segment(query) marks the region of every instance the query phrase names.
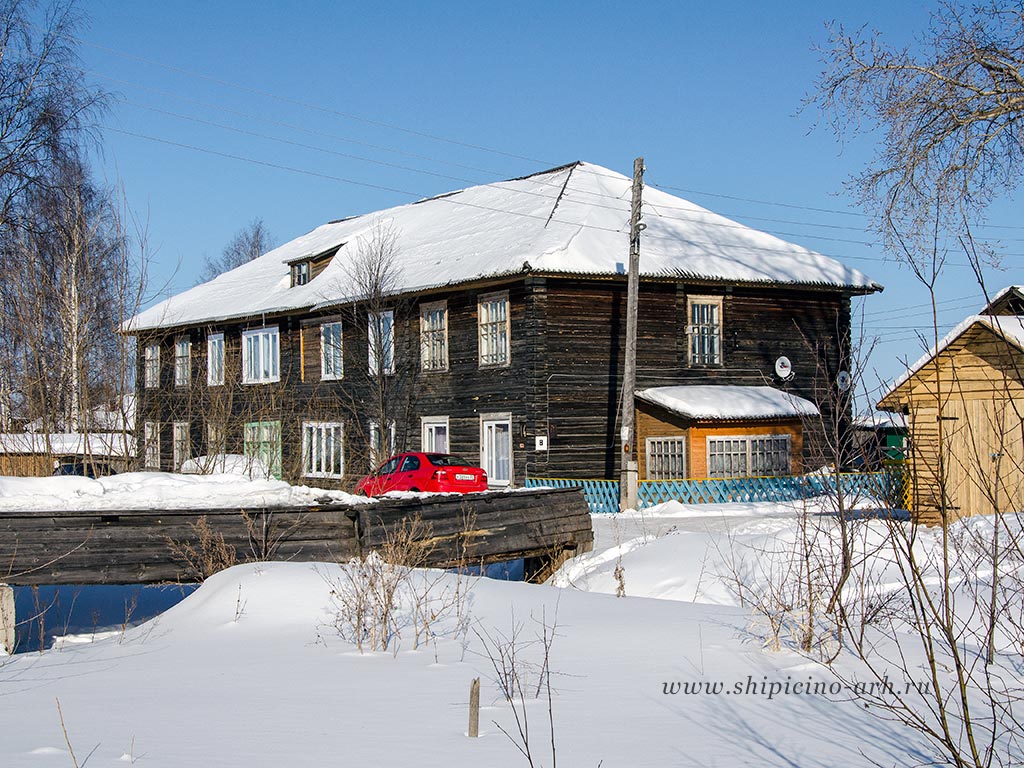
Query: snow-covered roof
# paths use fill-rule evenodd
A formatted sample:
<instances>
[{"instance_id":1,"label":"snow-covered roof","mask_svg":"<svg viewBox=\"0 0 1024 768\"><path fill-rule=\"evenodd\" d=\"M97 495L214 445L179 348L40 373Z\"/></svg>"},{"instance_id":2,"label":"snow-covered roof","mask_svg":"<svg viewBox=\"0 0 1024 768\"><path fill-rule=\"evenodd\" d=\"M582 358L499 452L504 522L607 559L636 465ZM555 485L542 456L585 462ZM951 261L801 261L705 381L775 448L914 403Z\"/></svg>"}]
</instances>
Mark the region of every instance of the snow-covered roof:
<instances>
[{"instance_id":1,"label":"snow-covered roof","mask_svg":"<svg viewBox=\"0 0 1024 768\"><path fill-rule=\"evenodd\" d=\"M128 458L135 454L135 441L130 433L120 432L97 432L86 435L79 433L49 433L0 433L0 452L8 454L41 454Z\"/></svg>"},{"instance_id":2,"label":"snow-covered roof","mask_svg":"<svg viewBox=\"0 0 1024 768\"><path fill-rule=\"evenodd\" d=\"M637 392L636 396L642 400L663 407L671 412L688 418L731 420L769 418L788 418L818 415L819 411L813 403L801 397L767 386L709 385L682 385L646 389Z\"/></svg>"},{"instance_id":3,"label":"snow-covered roof","mask_svg":"<svg viewBox=\"0 0 1024 768\"><path fill-rule=\"evenodd\" d=\"M386 227L396 235L401 291L424 290L484 278L526 273L607 275L622 274L628 253L631 178L599 166L579 162L527 177L479 186L324 225L248 263L143 311L125 326L130 331L338 305L356 298L349 269L362 244L369 242L375 227ZM745 226L661 190L644 189L644 224L641 257L641 275L696 280L833 287L865 292L881 290L883 286L834 259ZM338 252L322 273L304 285L292 287L288 262L333 250Z\"/></svg>"},{"instance_id":4,"label":"snow-covered roof","mask_svg":"<svg viewBox=\"0 0 1024 768\"><path fill-rule=\"evenodd\" d=\"M965 318L933 347L910 366L904 374L897 378L881 400L889 398L905 383L939 354L955 342L969 330L976 326L985 327L1024 351L1024 316L975 315Z\"/></svg>"},{"instance_id":5,"label":"snow-covered roof","mask_svg":"<svg viewBox=\"0 0 1024 768\"><path fill-rule=\"evenodd\" d=\"M905 415L897 413L878 411L870 411L855 418L853 423L855 428L865 430L906 429L907 425Z\"/></svg>"},{"instance_id":6,"label":"snow-covered roof","mask_svg":"<svg viewBox=\"0 0 1024 768\"><path fill-rule=\"evenodd\" d=\"M1014 311L1007 311L1014 302L1018 302L1024 298L1024 285L1010 285L1000 290L991 300L988 305L984 308L980 314L987 315L1001 315L1014 314Z\"/></svg>"}]
</instances>

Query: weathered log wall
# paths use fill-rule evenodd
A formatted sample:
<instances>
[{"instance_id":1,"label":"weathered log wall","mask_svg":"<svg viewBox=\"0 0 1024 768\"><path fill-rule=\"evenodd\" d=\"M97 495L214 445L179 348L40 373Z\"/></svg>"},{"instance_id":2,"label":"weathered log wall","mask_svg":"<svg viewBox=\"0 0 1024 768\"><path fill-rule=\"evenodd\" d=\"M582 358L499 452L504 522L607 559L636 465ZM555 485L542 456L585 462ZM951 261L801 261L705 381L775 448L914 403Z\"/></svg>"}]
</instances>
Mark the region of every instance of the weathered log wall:
<instances>
[{"instance_id":1,"label":"weathered log wall","mask_svg":"<svg viewBox=\"0 0 1024 768\"><path fill-rule=\"evenodd\" d=\"M0 513L0 581L17 585L191 582L198 580L181 553L187 547L202 551L197 525L202 517L240 560L277 560L341 562L365 552L379 549L418 519L417 529L428 565L441 567L497 562L522 558L558 559L568 552L584 552L592 548L593 536L588 508L578 488L381 500L371 504L265 508L187 510L35 511Z\"/></svg>"}]
</instances>

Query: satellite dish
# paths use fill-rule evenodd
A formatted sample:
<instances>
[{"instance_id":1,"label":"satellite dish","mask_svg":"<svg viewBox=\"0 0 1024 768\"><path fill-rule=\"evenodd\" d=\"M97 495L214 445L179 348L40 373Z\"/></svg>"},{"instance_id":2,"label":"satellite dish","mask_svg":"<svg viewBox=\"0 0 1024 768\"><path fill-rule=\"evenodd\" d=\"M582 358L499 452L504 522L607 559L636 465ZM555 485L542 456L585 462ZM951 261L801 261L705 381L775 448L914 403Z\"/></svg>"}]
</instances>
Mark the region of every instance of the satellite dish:
<instances>
[{"instance_id":1,"label":"satellite dish","mask_svg":"<svg viewBox=\"0 0 1024 768\"><path fill-rule=\"evenodd\" d=\"M787 381L792 378L794 374L790 360L785 356L780 356L775 362L775 372L777 377L783 381Z\"/></svg>"},{"instance_id":2,"label":"satellite dish","mask_svg":"<svg viewBox=\"0 0 1024 768\"><path fill-rule=\"evenodd\" d=\"M849 372L845 370L841 370L837 375L836 382L838 388L840 392L845 392L849 390L852 384L852 378Z\"/></svg>"}]
</instances>

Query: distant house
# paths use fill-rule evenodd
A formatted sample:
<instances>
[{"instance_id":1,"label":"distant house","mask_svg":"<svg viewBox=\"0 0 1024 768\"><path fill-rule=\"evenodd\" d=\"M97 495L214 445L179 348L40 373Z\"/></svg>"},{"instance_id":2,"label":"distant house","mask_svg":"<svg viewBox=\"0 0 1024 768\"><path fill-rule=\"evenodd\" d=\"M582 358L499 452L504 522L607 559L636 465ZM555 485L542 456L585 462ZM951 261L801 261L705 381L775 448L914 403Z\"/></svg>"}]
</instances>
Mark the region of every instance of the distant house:
<instances>
[{"instance_id":1,"label":"distant house","mask_svg":"<svg viewBox=\"0 0 1024 768\"><path fill-rule=\"evenodd\" d=\"M910 437L909 466L913 509L922 521L939 524L965 515L1024 510L1024 310L1024 286L1012 286L1001 291L980 314L966 318L896 381L878 404L879 409L905 415Z\"/></svg>"},{"instance_id":2,"label":"distant house","mask_svg":"<svg viewBox=\"0 0 1024 768\"><path fill-rule=\"evenodd\" d=\"M879 470L886 466L901 464L905 460L908 440L908 431L905 418L902 413L894 413L873 411L854 418L853 427L857 448L853 459L854 465L871 470Z\"/></svg>"},{"instance_id":3,"label":"distant house","mask_svg":"<svg viewBox=\"0 0 1024 768\"><path fill-rule=\"evenodd\" d=\"M259 258L144 311L126 329L138 337L139 454L146 466L173 470L195 454L240 453L259 456L278 476L346 488L394 447L454 452L485 467L493 487L521 486L527 478L616 478L621 457L618 419L624 351L630 178L604 168L579 162L519 179L488 184L321 226ZM815 400L849 366L850 298L882 290L880 285L838 261L755 230L651 187L644 195L636 389L649 393L662 387L726 385L716 391L721 417L693 415L640 398L650 432L637 446L645 468L648 436L662 459L693 472L707 472L722 450L759 457L762 443L739 442L757 434L771 440L772 467L798 468L814 437L797 433L797 412L754 414L735 410L767 386L789 404ZM381 226L393 233L395 284L383 301L371 306L353 274ZM402 397L386 424L373 416L382 397ZM658 443L654 425L659 420L687 439ZM730 441L708 443L713 424ZM751 458L744 471L761 472L760 458ZM776 374L781 357L788 364L783 378Z\"/></svg>"},{"instance_id":4,"label":"distant house","mask_svg":"<svg viewBox=\"0 0 1024 768\"><path fill-rule=\"evenodd\" d=\"M136 442L132 432L120 432L74 433L38 433L32 432L0 434L0 476L36 477L57 474L75 474L96 477L124 471L133 465Z\"/></svg>"}]
</instances>

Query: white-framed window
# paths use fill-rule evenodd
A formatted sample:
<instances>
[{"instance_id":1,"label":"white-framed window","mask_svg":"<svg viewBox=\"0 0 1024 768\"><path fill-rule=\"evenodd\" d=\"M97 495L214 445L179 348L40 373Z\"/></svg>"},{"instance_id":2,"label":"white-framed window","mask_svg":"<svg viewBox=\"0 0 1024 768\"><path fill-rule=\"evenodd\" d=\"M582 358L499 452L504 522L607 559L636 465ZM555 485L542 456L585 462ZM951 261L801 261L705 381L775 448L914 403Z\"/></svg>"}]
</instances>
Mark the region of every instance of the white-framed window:
<instances>
[{"instance_id":1,"label":"white-framed window","mask_svg":"<svg viewBox=\"0 0 1024 768\"><path fill-rule=\"evenodd\" d=\"M206 451L209 456L215 456L227 453L226 446L226 432L224 424L220 422L207 422L206 427L206 433L207 447Z\"/></svg>"},{"instance_id":2,"label":"white-framed window","mask_svg":"<svg viewBox=\"0 0 1024 768\"><path fill-rule=\"evenodd\" d=\"M445 301L420 305L420 312L421 370L426 371L446 371L448 367L448 340L447 305Z\"/></svg>"},{"instance_id":3,"label":"white-framed window","mask_svg":"<svg viewBox=\"0 0 1024 768\"><path fill-rule=\"evenodd\" d=\"M308 284L310 277L310 261L301 261L291 266L292 287Z\"/></svg>"},{"instance_id":4,"label":"white-framed window","mask_svg":"<svg viewBox=\"0 0 1024 768\"><path fill-rule=\"evenodd\" d=\"M501 414L482 414L480 418L481 432L480 452L481 458L481 467L485 469L490 486L503 487L512 485L513 476L512 429L511 413Z\"/></svg>"},{"instance_id":5,"label":"white-framed window","mask_svg":"<svg viewBox=\"0 0 1024 768\"><path fill-rule=\"evenodd\" d=\"M191 456L190 423L186 421L174 421L172 427L172 439L173 471L177 472L180 471L183 462L192 457Z\"/></svg>"},{"instance_id":6,"label":"white-framed window","mask_svg":"<svg viewBox=\"0 0 1024 768\"><path fill-rule=\"evenodd\" d=\"M369 461L371 469L375 469L381 463L395 452L396 444L396 422L390 421L386 433L382 434L379 421L372 420L368 423L369 443Z\"/></svg>"},{"instance_id":7,"label":"white-framed window","mask_svg":"<svg viewBox=\"0 0 1024 768\"><path fill-rule=\"evenodd\" d=\"M718 365L722 363L722 297L707 297L695 296L688 299L688 321L687 332L689 340L689 361L691 365Z\"/></svg>"},{"instance_id":8,"label":"white-framed window","mask_svg":"<svg viewBox=\"0 0 1024 768\"><path fill-rule=\"evenodd\" d=\"M376 313L370 313L368 317L368 362L370 375L376 376L380 374L389 375L395 372L395 348L394 313L389 310Z\"/></svg>"},{"instance_id":9,"label":"white-framed window","mask_svg":"<svg viewBox=\"0 0 1024 768\"><path fill-rule=\"evenodd\" d=\"M159 387L160 381L160 347L159 342L152 342L147 344L144 349L144 382L146 388L155 388Z\"/></svg>"},{"instance_id":10,"label":"white-framed window","mask_svg":"<svg viewBox=\"0 0 1024 768\"><path fill-rule=\"evenodd\" d=\"M342 478L344 473L343 450L343 428L340 423L328 422L304 422L302 426L302 449L303 475L311 477Z\"/></svg>"},{"instance_id":11,"label":"white-framed window","mask_svg":"<svg viewBox=\"0 0 1024 768\"><path fill-rule=\"evenodd\" d=\"M214 333L207 336L207 382L209 386L216 386L223 385L225 381L225 350L223 333Z\"/></svg>"},{"instance_id":12,"label":"white-framed window","mask_svg":"<svg viewBox=\"0 0 1024 768\"><path fill-rule=\"evenodd\" d=\"M430 417L421 417L421 443L423 452L442 453L450 453L449 428L449 416L432 416Z\"/></svg>"},{"instance_id":13,"label":"white-framed window","mask_svg":"<svg viewBox=\"0 0 1024 768\"><path fill-rule=\"evenodd\" d=\"M244 331L242 335L242 347L243 383L264 383L280 381L279 362L280 353L279 342L279 331L277 326Z\"/></svg>"},{"instance_id":14,"label":"white-framed window","mask_svg":"<svg viewBox=\"0 0 1024 768\"><path fill-rule=\"evenodd\" d=\"M321 380L335 380L343 378L343 348L342 323L339 321L322 324L320 337L321 351Z\"/></svg>"},{"instance_id":15,"label":"white-framed window","mask_svg":"<svg viewBox=\"0 0 1024 768\"><path fill-rule=\"evenodd\" d=\"M243 452L246 456L257 460L261 463L269 475L277 479L281 479L281 427L279 421L262 421L260 422L249 422L244 425L243 432Z\"/></svg>"},{"instance_id":16,"label":"white-framed window","mask_svg":"<svg viewBox=\"0 0 1024 768\"><path fill-rule=\"evenodd\" d=\"M160 471L160 426L159 422L151 421L145 421L143 427L143 447L144 469L155 471Z\"/></svg>"},{"instance_id":17,"label":"white-framed window","mask_svg":"<svg viewBox=\"0 0 1024 768\"><path fill-rule=\"evenodd\" d=\"M510 360L510 350L509 339L510 335L509 314L509 302L508 291L496 294L490 294L480 297L478 301L478 331L479 363L481 367L509 365Z\"/></svg>"},{"instance_id":18,"label":"white-framed window","mask_svg":"<svg viewBox=\"0 0 1024 768\"><path fill-rule=\"evenodd\" d=\"M769 476L779 476L791 474L792 468L791 440L789 434L771 434L767 435L707 437L707 459L708 473L710 477Z\"/></svg>"},{"instance_id":19,"label":"white-framed window","mask_svg":"<svg viewBox=\"0 0 1024 768\"><path fill-rule=\"evenodd\" d=\"M650 437L646 439L646 480L665 480L686 478L686 446L687 438L681 435L674 436Z\"/></svg>"},{"instance_id":20,"label":"white-framed window","mask_svg":"<svg viewBox=\"0 0 1024 768\"><path fill-rule=\"evenodd\" d=\"M191 382L191 342L188 336L182 336L175 339L174 385L178 388L187 388Z\"/></svg>"}]
</instances>

